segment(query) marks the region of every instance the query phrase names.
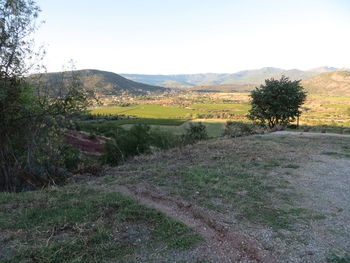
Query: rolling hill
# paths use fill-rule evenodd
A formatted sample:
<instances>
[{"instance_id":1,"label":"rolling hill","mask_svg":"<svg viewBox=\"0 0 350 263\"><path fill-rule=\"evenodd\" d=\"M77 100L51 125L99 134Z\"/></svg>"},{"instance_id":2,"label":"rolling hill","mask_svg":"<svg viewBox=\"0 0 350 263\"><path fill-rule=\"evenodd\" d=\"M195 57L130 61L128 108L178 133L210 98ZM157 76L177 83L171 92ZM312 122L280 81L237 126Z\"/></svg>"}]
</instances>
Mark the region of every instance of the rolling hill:
<instances>
[{"instance_id":1,"label":"rolling hill","mask_svg":"<svg viewBox=\"0 0 350 263\"><path fill-rule=\"evenodd\" d=\"M106 95L117 95L123 92L127 92L131 94L135 94L139 95L152 93L163 92L167 90L166 88L137 82L127 79L115 73L97 70L87 69L85 70L79 70L71 72L65 72L49 73L37 75L32 75L31 79L35 81L39 81L49 88L49 89L53 90L64 82L69 81L73 76L88 90L92 90L96 93Z\"/></svg>"},{"instance_id":2,"label":"rolling hill","mask_svg":"<svg viewBox=\"0 0 350 263\"><path fill-rule=\"evenodd\" d=\"M158 85L166 87L180 87L203 86L232 85L243 85L250 84L257 85L263 83L265 79L274 77L275 78L280 78L283 74L293 80L306 79L313 77L322 72L330 72L338 69L329 67L322 67L304 71L296 69L286 70L280 68L268 67L254 70L245 70L230 74L228 73L217 73L195 74L164 75L153 75L131 74L120 74L123 76L131 80L149 84L152 85Z\"/></svg>"},{"instance_id":3,"label":"rolling hill","mask_svg":"<svg viewBox=\"0 0 350 263\"><path fill-rule=\"evenodd\" d=\"M311 94L323 94L327 95L346 96L350 96L350 71L334 71L332 72L325 72L306 80L303 80L301 84L302 84L307 91Z\"/></svg>"}]
</instances>

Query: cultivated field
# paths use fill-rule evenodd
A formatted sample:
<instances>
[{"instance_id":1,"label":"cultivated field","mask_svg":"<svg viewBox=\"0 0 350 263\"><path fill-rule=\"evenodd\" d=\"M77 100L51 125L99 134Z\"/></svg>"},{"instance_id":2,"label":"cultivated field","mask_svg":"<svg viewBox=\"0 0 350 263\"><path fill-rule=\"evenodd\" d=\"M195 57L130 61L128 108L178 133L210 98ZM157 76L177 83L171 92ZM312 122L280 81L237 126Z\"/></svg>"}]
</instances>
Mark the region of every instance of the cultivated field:
<instances>
[{"instance_id":1,"label":"cultivated field","mask_svg":"<svg viewBox=\"0 0 350 263\"><path fill-rule=\"evenodd\" d=\"M143 118L143 120L123 120L94 124L103 126L110 125L118 125L142 123L147 124L167 130L171 130L171 125L175 134L180 134L183 130L183 126L178 126L187 120L202 121L209 129L209 136L216 137L221 135L224 127L223 122L230 120L245 122L250 121L245 117L250 108L248 93L192 93L184 94L180 93L170 95L165 98L161 95L146 98L142 97L131 98L127 99L123 98L123 103L132 103L132 105L123 107L108 106L98 107L91 110L91 114L102 115L121 115L132 116L138 118ZM303 113L300 119L300 125L309 125L312 131L318 131L350 133L350 97L313 95L309 95L302 109Z\"/></svg>"}]
</instances>

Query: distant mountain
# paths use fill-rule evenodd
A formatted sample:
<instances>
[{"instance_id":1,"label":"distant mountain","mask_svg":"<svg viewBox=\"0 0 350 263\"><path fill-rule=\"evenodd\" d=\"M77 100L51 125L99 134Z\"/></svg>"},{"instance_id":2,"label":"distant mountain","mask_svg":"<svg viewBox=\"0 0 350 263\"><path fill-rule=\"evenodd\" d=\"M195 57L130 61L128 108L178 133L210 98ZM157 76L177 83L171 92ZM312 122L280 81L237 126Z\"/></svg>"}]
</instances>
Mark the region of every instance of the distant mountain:
<instances>
[{"instance_id":1,"label":"distant mountain","mask_svg":"<svg viewBox=\"0 0 350 263\"><path fill-rule=\"evenodd\" d=\"M106 95L117 95L122 93L126 91L131 94L135 94L139 95L159 92L163 92L167 90L166 88L137 82L127 79L115 73L97 70L87 69L85 70L72 71L74 76L87 90L92 90L96 93ZM68 72L58 72L56 73L51 73L41 74L38 78L38 75L32 77L32 79L40 79L40 82L46 84L49 88L53 89L62 82L62 80L67 81L67 78L71 78L73 75Z\"/></svg>"},{"instance_id":2,"label":"distant mountain","mask_svg":"<svg viewBox=\"0 0 350 263\"><path fill-rule=\"evenodd\" d=\"M307 70L313 72L322 73L334 71L338 70L337 68L333 67L324 66L322 67L314 68L310 70Z\"/></svg>"},{"instance_id":3,"label":"distant mountain","mask_svg":"<svg viewBox=\"0 0 350 263\"><path fill-rule=\"evenodd\" d=\"M202 86L232 85L244 85L249 84L258 85L263 83L266 78L280 78L283 74L293 80L305 79L310 78L322 72L327 72L337 70L336 68L328 67L323 67L305 71L295 69L287 70L271 67L266 67L260 69L240 71L235 73L215 73L193 74L165 75L154 75L132 74L120 74L123 76L131 80L137 81L153 85L158 85L166 87L179 87Z\"/></svg>"},{"instance_id":4,"label":"distant mountain","mask_svg":"<svg viewBox=\"0 0 350 263\"><path fill-rule=\"evenodd\" d=\"M340 96L350 96L350 71L345 71L334 71L322 73L309 79L305 80L301 83L307 91L311 94L335 95Z\"/></svg>"}]
</instances>

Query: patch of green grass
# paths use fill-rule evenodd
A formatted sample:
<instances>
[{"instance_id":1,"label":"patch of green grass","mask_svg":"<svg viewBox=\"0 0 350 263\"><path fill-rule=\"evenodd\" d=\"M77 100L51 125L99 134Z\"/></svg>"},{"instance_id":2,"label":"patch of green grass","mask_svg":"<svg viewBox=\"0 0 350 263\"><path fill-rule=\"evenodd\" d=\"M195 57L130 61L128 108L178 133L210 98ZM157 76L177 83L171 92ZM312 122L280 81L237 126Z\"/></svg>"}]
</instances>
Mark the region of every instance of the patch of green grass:
<instances>
[{"instance_id":1,"label":"patch of green grass","mask_svg":"<svg viewBox=\"0 0 350 263\"><path fill-rule=\"evenodd\" d=\"M137 258L141 245L152 254L154 245L166 251L176 249L189 249L204 239L184 224L168 217L162 213L139 204L135 200L117 193L99 191L80 186L65 187L33 192L6 194L0 192L0 199L2 204L0 208L0 231L13 231L21 234L18 240L20 249L16 249L11 257L0 261L1 263L14 262L27 262L31 260L35 262L96 262L116 260L123 258ZM29 237L34 241L30 243L26 242Z\"/></svg>"},{"instance_id":2,"label":"patch of green grass","mask_svg":"<svg viewBox=\"0 0 350 263\"><path fill-rule=\"evenodd\" d=\"M55 242L47 246L36 247L31 249L26 250L9 259L0 260L1 263L24 262L48 262L52 263L57 262L100 262L107 261L111 259L118 260L122 259L127 256L135 253L136 246L131 243L124 242L120 243L107 239L109 241L107 244L106 239L98 245L91 239L81 237L70 241L61 241Z\"/></svg>"},{"instance_id":3,"label":"patch of green grass","mask_svg":"<svg viewBox=\"0 0 350 263\"><path fill-rule=\"evenodd\" d=\"M284 209L271 207L271 198L282 198L289 194L274 190L285 187L282 183L274 186L268 183L267 176L247 173L242 170L221 173L214 170L194 168L196 169L187 169L183 171L180 182L177 182L182 185L181 195L185 195L194 201L211 209L224 210L223 206L228 204L234 206L237 210L239 220L248 220L257 223L269 226L275 229L282 229L280 228L290 229L291 225L307 213L306 209L300 208L296 208ZM219 198L222 200L222 205L213 203L211 201Z\"/></svg>"},{"instance_id":4,"label":"patch of green grass","mask_svg":"<svg viewBox=\"0 0 350 263\"><path fill-rule=\"evenodd\" d=\"M344 145L346 146L342 146L342 149L347 152L350 152L350 145Z\"/></svg>"},{"instance_id":5,"label":"patch of green grass","mask_svg":"<svg viewBox=\"0 0 350 263\"><path fill-rule=\"evenodd\" d=\"M289 165L285 165L284 168L287 168L296 169L300 168L300 165L292 164L287 164Z\"/></svg>"},{"instance_id":6,"label":"patch of green grass","mask_svg":"<svg viewBox=\"0 0 350 263\"><path fill-rule=\"evenodd\" d=\"M142 124L155 125L174 126L178 126L189 120L190 119L162 119L146 118L142 118L140 119L128 119L114 120L110 120L94 122L81 122L84 124L88 124L100 126L106 125L111 126L116 126L128 124Z\"/></svg>"},{"instance_id":7,"label":"patch of green grass","mask_svg":"<svg viewBox=\"0 0 350 263\"><path fill-rule=\"evenodd\" d=\"M322 152L322 154L336 157L343 158L350 158L350 154L346 153L330 152Z\"/></svg>"},{"instance_id":8,"label":"patch of green grass","mask_svg":"<svg viewBox=\"0 0 350 263\"><path fill-rule=\"evenodd\" d=\"M197 111L193 110L176 107L171 107L154 104L143 104L145 105L140 105L124 107L102 107L91 110L91 114L109 115L113 114L118 115L125 115L134 116L142 118L167 119L165 118L174 119L178 119L191 117L193 113L194 114L198 113Z\"/></svg>"},{"instance_id":9,"label":"patch of green grass","mask_svg":"<svg viewBox=\"0 0 350 263\"><path fill-rule=\"evenodd\" d=\"M270 161L264 164L263 167L263 168L267 169L277 167L281 166L280 165L280 163L278 161L274 160L270 160Z\"/></svg>"},{"instance_id":10,"label":"patch of green grass","mask_svg":"<svg viewBox=\"0 0 350 263\"><path fill-rule=\"evenodd\" d=\"M350 263L350 251L349 253L345 253L345 255L341 256L334 252L332 252L327 255L326 256L326 262L331 263Z\"/></svg>"},{"instance_id":11,"label":"patch of green grass","mask_svg":"<svg viewBox=\"0 0 350 263\"><path fill-rule=\"evenodd\" d=\"M247 114L249 109L250 109L250 105L248 104L237 103L227 104L221 104L215 103L211 104L207 104L203 103L205 104L191 104L189 107L193 109L204 111L214 112L225 111L225 112L229 111L230 113L243 114Z\"/></svg>"},{"instance_id":12,"label":"patch of green grass","mask_svg":"<svg viewBox=\"0 0 350 263\"><path fill-rule=\"evenodd\" d=\"M203 238L199 235L194 234L192 235L186 235L181 237L175 238L171 241L169 245L171 248L180 249L188 249L199 243L203 241Z\"/></svg>"}]
</instances>

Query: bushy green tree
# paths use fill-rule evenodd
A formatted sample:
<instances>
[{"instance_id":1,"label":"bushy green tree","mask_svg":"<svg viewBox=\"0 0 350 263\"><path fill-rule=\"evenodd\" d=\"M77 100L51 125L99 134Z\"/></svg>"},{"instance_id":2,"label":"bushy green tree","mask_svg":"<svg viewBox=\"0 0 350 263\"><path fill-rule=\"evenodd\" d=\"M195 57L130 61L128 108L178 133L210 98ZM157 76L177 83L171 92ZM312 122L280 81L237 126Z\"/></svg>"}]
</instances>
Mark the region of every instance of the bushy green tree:
<instances>
[{"instance_id":1,"label":"bushy green tree","mask_svg":"<svg viewBox=\"0 0 350 263\"><path fill-rule=\"evenodd\" d=\"M277 125L286 125L291 122L295 121L296 118L299 117L301 113L300 108L306 98L306 93L300 83L300 81L292 81L283 75L279 80L273 79L267 79L264 84L252 91L250 95L251 99L251 108L247 117L253 121L257 121L263 124L267 123L271 128Z\"/></svg>"},{"instance_id":2,"label":"bushy green tree","mask_svg":"<svg viewBox=\"0 0 350 263\"><path fill-rule=\"evenodd\" d=\"M14 191L46 185L51 182L57 182L64 177L68 158L71 167L72 154L66 151L61 136L72 115L86 108L87 95L73 76L71 83L63 83L57 86L58 92L52 92L44 86L27 84L25 76L36 64L31 63L39 56L33 49L33 42L30 35L36 30L36 20L40 8L31 0L0 0L0 190Z\"/></svg>"}]
</instances>

